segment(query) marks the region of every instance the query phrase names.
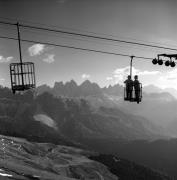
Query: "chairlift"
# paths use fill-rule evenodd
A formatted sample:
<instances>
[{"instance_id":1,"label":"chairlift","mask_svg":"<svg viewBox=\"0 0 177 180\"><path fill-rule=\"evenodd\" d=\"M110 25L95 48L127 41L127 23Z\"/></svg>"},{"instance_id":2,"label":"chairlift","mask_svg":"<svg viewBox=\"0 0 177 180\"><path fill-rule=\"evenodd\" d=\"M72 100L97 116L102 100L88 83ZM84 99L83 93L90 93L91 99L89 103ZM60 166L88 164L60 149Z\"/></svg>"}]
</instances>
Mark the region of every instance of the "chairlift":
<instances>
[{"instance_id":1,"label":"chairlift","mask_svg":"<svg viewBox=\"0 0 177 180\"><path fill-rule=\"evenodd\" d=\"M30 62L22 62L21 47L20 36L19 25L17 22L18 39L19 49L20 59L20 63L12 63L10 64L10 68L11 86L12 92L15 94L16 91L23 91L31 89L36 87L35 78L35 72L34 63Z\"/></svg>"},{"instance_id":2,"label":"chairlift","mask_svg":"<svg viewBox=\"0 0 177 180\"><path fill-rule=\"evenodd\" d=\"M138 90L135 90L135 86L134 85L132 80L132 85L131 89L126 87L128 86L125 84L124 89L124 101L135 102L139 103L140 102L142 101L142 84L140 83L138 83ZM131 81L132 79L132 63L134 56L131 56L130 67L130 73L129 77Z\"/></svg>"}]
</instances>

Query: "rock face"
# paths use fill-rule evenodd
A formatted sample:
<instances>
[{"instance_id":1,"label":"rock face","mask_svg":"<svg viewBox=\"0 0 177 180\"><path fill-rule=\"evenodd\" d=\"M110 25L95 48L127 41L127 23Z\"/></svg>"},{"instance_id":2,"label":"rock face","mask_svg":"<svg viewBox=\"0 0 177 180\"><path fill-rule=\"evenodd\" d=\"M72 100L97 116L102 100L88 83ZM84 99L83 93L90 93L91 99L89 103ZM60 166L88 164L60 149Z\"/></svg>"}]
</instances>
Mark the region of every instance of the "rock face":
<instances>
[{"instance_id":1,"label":"rock face","mask_svg":"<svg viewBox=\"0 0 177 180\"><path fill-rule=\"evenodd\" d=\"M147 180L151 179L156 180L173 180L170 177L159 172L143 166L124 159L118 157L113 155L106 155L88 151L72 147L61 145L55 145L51 143L38 143L30 142L24 139L5 136L0 135L0 179L6 180L10 179L19 180L72 180L76 179L85 180L127 180L142 179Z\"/></svg>"},{"instance_id":2,"label":"rock face","mask_svg":"<svg viewBox=\"0 0 177 180\"><path fill-rule=\"evenodd\" d=\"M73 80L70 81L65 83L65 84L62 82L55 82L54 87L52 88L50 88L46 85L39 86L36 90L37 92L37 94L42 94L44 92L49 92L54 95L56 96L69 97L81 97L92 96L96 96L100 97L104 94L103 93L100 87L95 83L93 83L88 80L84 81L81 85L77 85L75 81Z\"/></svg>"},{"instance_id":3,"label":"rock face","mask_svg":"<svg viewBox=\"0 0 177 180\"><path fill-rule=\"evenodd\" d=\"M87 157L94 153L71 147L46 143L35 143L29 142L25 139L15 138L4 136L0 136L0 179L11 179L26 180L30 179L45 180L64 180L85 179L89 180L93 179L97 180L101 179L108 180L116 180L118 179L114 174L110 173L106 166L98 162L89 159Z\"/></svg>"}]
</instances>

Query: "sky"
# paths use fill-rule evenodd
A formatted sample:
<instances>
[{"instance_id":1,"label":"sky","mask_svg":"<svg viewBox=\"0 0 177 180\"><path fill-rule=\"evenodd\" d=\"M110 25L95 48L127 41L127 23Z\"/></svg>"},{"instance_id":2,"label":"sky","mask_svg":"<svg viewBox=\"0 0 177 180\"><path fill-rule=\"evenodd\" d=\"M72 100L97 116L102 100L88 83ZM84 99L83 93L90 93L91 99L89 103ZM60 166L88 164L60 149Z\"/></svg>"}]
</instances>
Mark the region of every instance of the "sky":
<instances>
[{"instance_id":1,"label":"sky","mask_svg":"<svg viewBox=\"0 0 177 180\"><path fill-rule=\"evenodd\" d=\"M24 24L46 27L54 29L58 29L80 33L138 42L169 47L177 49L177 25L176 21L177 13L177 2L174 0L89 0L9 0L0 0L0 21L17 22ZM43 84L47 84L53 86L55 81L61 81L65 82L73 79L79 84L88 79L93 82L98 83L101 87L115 84L117 83L122 84L129 72L130 57L126 57L90 52L59 47L55 47L37 43L32 43L22 42L22 56L24 62L30 61L35 63L36 77L37 86ZM92 49L138 56L154 58L161 53L176 54L176 51L146 47L134 45L80 37L69 35L29 29L25 28L20 28L21 38L32 40ZM134 58L133 63L133 75L139 75L139 79L143 85L153 84L162 88L173 88L177 89L177 68L166 67L166 66L153 65L150 60L138 59ZM0 39L0 84L4 86L10 87L9 63L19 62L19 56L18 45L16 41L4 39ZM13 37L17 37L16 27L0 24L0 34L6 36Z\"/></svg>"}]
</instances>

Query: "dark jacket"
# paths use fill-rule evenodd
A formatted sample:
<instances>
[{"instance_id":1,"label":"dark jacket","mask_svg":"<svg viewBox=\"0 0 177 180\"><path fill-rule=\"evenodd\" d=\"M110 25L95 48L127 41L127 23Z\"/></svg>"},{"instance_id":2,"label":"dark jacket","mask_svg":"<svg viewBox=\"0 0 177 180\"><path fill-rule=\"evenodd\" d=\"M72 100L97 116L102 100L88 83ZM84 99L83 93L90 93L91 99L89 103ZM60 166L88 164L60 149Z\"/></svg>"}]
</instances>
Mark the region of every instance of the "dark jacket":
<instances>
[{"instance_id":1,"label":"dark jacket","mask_svg":"<svg viewBox=\"0 0 177 180\"><path fill-rule=\"evenodd\" d=\"M134 84L132 80L130 79L125 80L124 82L126 85L126 89L133 90L133 86Z\"/></svg>"},{"instance_id":2,"label":"dark jacket","mask_svg":"<svg viewBox=\"0 0 177 180\"><path fill-rule=\"evenodd\" d=\"M140 90L140 84L138 80L134 80L133 85L134 83L134 89L136 90Z\"/></svg>"}]
</instances>

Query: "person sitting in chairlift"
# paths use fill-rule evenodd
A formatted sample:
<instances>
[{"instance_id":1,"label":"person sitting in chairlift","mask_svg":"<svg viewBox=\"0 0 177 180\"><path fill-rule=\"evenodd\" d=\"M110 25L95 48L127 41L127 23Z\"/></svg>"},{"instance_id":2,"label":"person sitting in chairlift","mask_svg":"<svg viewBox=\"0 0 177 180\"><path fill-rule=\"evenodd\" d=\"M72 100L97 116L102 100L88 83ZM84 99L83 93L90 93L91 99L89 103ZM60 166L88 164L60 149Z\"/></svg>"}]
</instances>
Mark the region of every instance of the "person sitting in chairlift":
<instances>
[{"instance_id":1,"label":"person sitting in chairlift","mask_svg":"<svg viewBox=\"0 0 177 180\"><path fill-rule=\"evenodd\" d=\"M140 100L140 83L138 79L138 77L136 74L134 77L133 86L134 84L135 95L135 99L137 102L138 104Z\"/></svg>"},{"instance_id":2,"label":"person sitting in chairlift","mask_svg":"<svg viewBox=\"0 0 177 180\"><path fill-rule=\"evenodd\" d=\"M126 98L129 100L133 99L132 98L133 84L133 80L132 80L130 75L128 75L128 79L124 81L124 82L126 86Z\"/></svg>"}]
</instances>

